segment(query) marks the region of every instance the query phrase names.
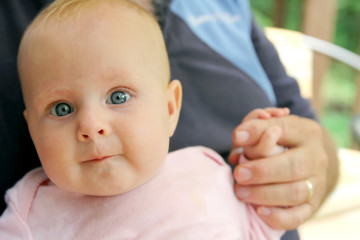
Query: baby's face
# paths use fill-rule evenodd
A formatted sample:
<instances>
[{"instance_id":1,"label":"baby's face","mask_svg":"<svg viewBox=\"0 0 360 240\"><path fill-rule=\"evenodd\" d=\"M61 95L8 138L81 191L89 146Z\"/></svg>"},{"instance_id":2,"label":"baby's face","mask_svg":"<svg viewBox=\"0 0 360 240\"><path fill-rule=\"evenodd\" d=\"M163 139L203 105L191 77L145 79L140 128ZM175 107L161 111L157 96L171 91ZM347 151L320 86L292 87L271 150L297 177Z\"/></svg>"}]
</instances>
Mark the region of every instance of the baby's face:
<instances>
[{"instance_id":1,"label":"baby's face","mask_svg":"<svg viewBox=\"0 0 360 240\"><path fill-rule=\"evenodd\" d=\"M60 24L51 31L45 31L41 34L34 33L25 44L20 71L22 80L26 109L25 113L31 135L44 169L51 180L58 186L71 191L92 195L112 195L125 192L142 184L154 176L162 166L168 150L169 138L175 127L170 122L168 100L171 93L168 89L166 67L162 66L157 41L161 41L161 36L157 36L149 25L133 17L127 18L126 13L122 13L117 16L108 15L82 19L75 27Z\"/></svg>"}]
</instances>

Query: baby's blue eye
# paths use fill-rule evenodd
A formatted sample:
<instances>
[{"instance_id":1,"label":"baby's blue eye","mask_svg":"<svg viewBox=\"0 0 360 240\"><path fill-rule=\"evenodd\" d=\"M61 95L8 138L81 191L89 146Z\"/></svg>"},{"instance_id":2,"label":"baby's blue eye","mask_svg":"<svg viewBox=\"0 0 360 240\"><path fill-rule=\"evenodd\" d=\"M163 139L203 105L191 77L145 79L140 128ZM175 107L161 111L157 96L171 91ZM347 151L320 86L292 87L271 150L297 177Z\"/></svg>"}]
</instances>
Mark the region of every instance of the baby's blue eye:
<instances>
[{"instance_id":1,"label":"baby's blue eye","mask_svg":"<svg viewBox=\"0 0 360 240\"><path fill-rule=\"evenodd\" d=\"M68 103L60 102L62 103L55 104L55 105L51 107L50 112L52 115L60 117L65 116L73 112L74 110L71 105L67 104Z\"/></svg>"},{"instance_id":2,"label":"baby's blue eye","mask_svg":"<svg viewBox=\"0 0 360 240\"><path fill-rule=\"evenodd\" d=\"M123 91L116 91L112 93L111 94L108 98L107 101L108 104L122 104L126 102L131 98L130 94L127 93Z\"/></svg>"}]
</instances>

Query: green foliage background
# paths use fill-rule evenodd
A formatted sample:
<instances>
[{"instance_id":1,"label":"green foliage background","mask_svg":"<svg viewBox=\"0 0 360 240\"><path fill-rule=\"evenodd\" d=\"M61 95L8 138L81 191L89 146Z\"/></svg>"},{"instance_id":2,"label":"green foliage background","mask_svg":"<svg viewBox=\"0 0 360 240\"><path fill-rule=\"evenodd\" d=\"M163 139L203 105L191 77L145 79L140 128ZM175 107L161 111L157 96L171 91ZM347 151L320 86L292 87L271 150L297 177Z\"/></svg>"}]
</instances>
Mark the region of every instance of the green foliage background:
<instances>
[{"instance_id":1,"label":"green foliage background","mask_svg":"<svg viewBox=\"0 0 360 240\"><path fill-rule=\"evenodd\" d=\"M337 2L338 6L337 17L334 39L334 43L335 43L349 50L359 53L360 43L359 39L360 35L360 1L356 0L338 0ZM251 6L256 19L262 26L273 26L273 22L272 19L276 0L251 0ZM284 28L301 31L302 8L303 0L288 0L286 3L286 16Z\"/></svg>"},{"instance_id":2,"label":"green foliage background","mask_svg":"<svg viewBox=\"0 0 360 240\"><path fill-rule=\"evenodd\" d=\"M350 126L352 114L351 109L356 93L355 71L349 67L338 62L333 62L324 80L323 90L322 94L324 102L324 110L320 118L324 126L331 132L339 147L351 147L351 139ZM333 39L334 43L349 50L359 54L360 50L360 0L338 0L337 19ZM267 26L273 26L273 14L276 0L251 0L251 6L256 20L260 25ZM301 32L302 10L303 0L288 0L286 3L286 18L283 27Z\"/></svg>"}]
</instances>

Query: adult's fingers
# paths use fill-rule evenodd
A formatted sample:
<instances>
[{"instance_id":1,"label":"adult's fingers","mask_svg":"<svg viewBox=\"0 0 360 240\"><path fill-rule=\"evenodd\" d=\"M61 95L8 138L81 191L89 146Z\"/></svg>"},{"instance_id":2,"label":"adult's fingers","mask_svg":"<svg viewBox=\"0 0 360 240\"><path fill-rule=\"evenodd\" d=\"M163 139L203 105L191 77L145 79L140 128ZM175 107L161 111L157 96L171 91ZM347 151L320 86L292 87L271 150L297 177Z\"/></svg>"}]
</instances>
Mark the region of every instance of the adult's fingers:
<instances>
[{"instance_id":1,"label":"adult's fingers","mask_svg":"<svg viewBox=\"0 0 360 240\"><path fill-rule=\"evenodd\" d=\"M296 228L312 216L314 209L312 205L308 203L303 204L288 208L274 207L267 207L261 206L257 208L257 212L260 217L271 227L275 229L280 229L291 230Z\"/></svg>"},{"instance_id":2,"label":"adult's fingers","mask_svg":"<svg viewBox=\"0 0 360 240\"><path fill-rule=\"evenodd\" d=\"M245 185L264 184L287 182L292 182L298 180L305 179L314 175L319 168L321 168L321 161L313 161L311 157L303 158L309 155L305 154L305 149L291 149L278 155L272 156L272 157L255 160L245 162L236 166L234 170L234 177L237 183Z\"/></svg>"},{"instance_id":3,"label":"adult's fingers","mask_svg":"<svg viewBox=\"0 0 360 240\"><path fill-rule=\"evenodd\" d=\"M234 147L241 146L247 146L255 144L258 140L264 131L271 126L277 125L281 128L283 132L281 137L279 140L279 144L284 145L290 147L294 145L298 145L300 143L308 140L310 136L316 136L316 138L321 138L322 134L322 129L318 123L313 120L299 117L294 115L279 118L261 119L254 119L244 122L235 128L233 132L233 143Z\"/></svg>"},{"instance_id":4,"label":"adult's fingers","mask_svg":"<svg viewBox=\"0 0 360 240\"><path fill-rule=\"evenodd\" d=\"M272 206L295 206L307 202L312 194L312 189L309 189L307 180L301 180L289 183L272 184L266 185L247 185L249 186L237 185L235 187L235 192L238 198L243 201L246 202L259 205ZM313 188L316 189L315 181L313 179Z\"/></svg>"}]
</instances>

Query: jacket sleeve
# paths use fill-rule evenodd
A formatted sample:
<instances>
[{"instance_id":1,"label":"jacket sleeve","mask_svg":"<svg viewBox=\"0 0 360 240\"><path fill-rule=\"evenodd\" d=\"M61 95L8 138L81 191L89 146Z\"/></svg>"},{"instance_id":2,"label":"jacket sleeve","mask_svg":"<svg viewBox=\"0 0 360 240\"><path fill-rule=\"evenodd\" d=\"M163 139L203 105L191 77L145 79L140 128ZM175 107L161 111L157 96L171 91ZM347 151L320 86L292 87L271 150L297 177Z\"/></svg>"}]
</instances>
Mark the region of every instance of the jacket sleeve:
<instances>
[{"instance_id":1,"label":"jacket sleeve","mask_svg":"<svg viewBox=\"0 0 360 240\"><path fill-rule=\"evenodd\" d=\"M287 74L280 60L279 56L274 47L271 43L266 37L262 29L252 20L252 29L251 36L254 47L258 57L273 87L276 96L277 106L280 107L287 107L290 109L291 113L303 117L315 119L316 117L314 112L310 105L308 100L304 99L301 95L298 85L295 79L287 75Z\"/></svg>"}]
</instances>

